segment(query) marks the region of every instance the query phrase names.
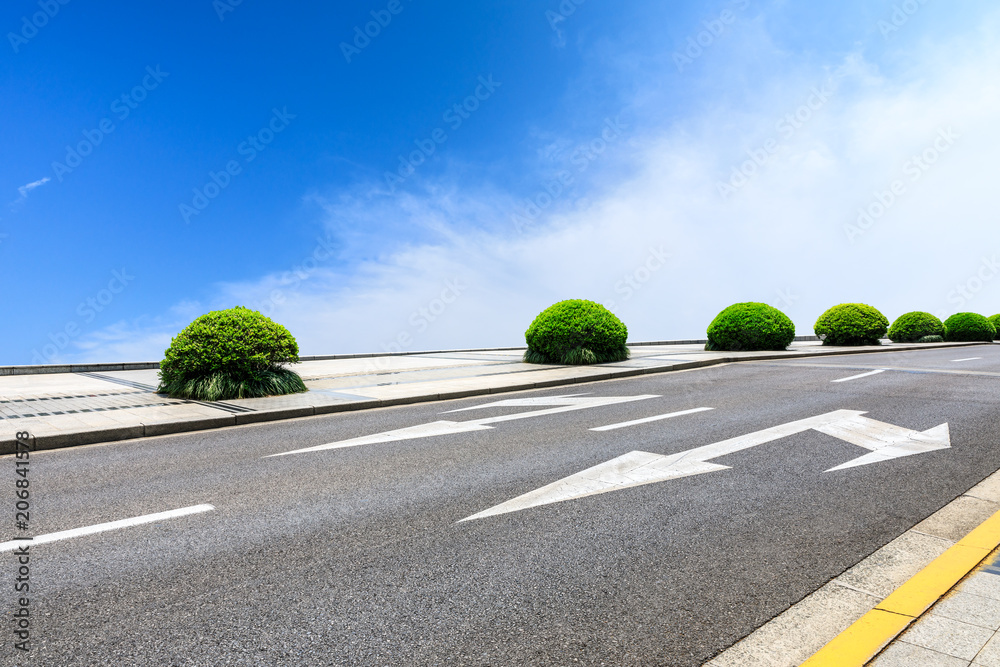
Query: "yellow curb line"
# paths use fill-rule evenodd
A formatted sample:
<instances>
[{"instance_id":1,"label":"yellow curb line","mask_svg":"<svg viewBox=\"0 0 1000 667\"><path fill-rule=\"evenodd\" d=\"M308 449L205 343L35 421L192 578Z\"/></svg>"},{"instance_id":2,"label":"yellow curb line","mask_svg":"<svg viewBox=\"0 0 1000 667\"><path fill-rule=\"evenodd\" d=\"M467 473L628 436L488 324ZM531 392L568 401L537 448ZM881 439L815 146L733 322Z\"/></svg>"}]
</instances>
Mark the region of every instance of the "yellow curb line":
<instances>
[{"instance_id":1,"label":"yellow curb line","mask_svg":"<svg viewBox=\"0 0 1000 667\"><path fill-rule=\"evenodd\" d=\"M984 560L1000 543L1000 512L997 512L903 584L881 602L803 663L800 667L863 667L904 630Z\"/></svg>"}]
</instances>

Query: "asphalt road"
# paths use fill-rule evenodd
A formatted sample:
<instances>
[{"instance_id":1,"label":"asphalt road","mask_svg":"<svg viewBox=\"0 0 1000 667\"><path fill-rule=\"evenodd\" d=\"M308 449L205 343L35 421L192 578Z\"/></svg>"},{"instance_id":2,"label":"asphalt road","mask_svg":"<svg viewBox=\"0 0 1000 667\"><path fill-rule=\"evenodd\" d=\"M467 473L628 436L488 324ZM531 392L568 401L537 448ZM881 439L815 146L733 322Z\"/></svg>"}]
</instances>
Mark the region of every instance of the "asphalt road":
<instances>
[{"instance_id":1,"label":"asphalt road","mask_svg":"<svg viewBox=\"0 0 1000 667\"><path fill-rule=\"evenodd\" d=\"M31 652L15 652L9 626L0 637L0 661L13 665L700 665L999 469L1000 346L973 347L734 365L553 389L329 416L31 454L31 532L37 535L207 503L215 510L36 546L31 549ZM866 411L866 417L920 432L948 422L952 448L834 472L824 472L867 451L817 430L799 433L713 460L731 468L463 522L459 520L628 452L674 453L836 410ZM267 458L273 454L441 420L463 421L546 409L540 407L493 407L442 415L446 411L509 399L580 394L614 397L654 394L655 398L495 423L490 429ZM0 553L0 588L7 613L14 609L15 557ZM710 410L599 433L590 428L699 407ZM14 512L14 457L0 457L2 496ZM890 366L893 370L840 383L831 381ZM15 536L5 525L2 540Z\"/></svg>"}]
</instances>

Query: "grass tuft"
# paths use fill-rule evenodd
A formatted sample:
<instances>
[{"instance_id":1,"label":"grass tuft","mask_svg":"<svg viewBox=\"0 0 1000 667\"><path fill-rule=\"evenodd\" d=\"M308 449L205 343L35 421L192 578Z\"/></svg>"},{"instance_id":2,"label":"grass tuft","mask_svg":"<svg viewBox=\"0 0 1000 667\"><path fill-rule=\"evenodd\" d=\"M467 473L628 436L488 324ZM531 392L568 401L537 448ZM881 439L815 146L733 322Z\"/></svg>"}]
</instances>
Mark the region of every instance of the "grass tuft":
<instances>
[{"instance_id":1,"label":"grass tuft","mask_svg":"<svg viewBox=\"0 0 1000 667\"><path fill-rule=\"evenodd\" d=\"M158 393L165 393L173 397L207 401L211 401L272 396L304 392L308 390L299 375L292 370L278 366L274 366L248 377L234 377L224 372L218 372L191 379L178 379L161 383L157 390Z\"/></svg>"},{"instance_id":2,"label":"grass tuft","mask_svg":"<svg viewBox=\"0 0 1000 667\"><path fill-rule=\"evenodd\" d=\"M620 347L604 353L597 353L590 349L581 346L568 351L559 359L554 360L538 350L529 347L522 358L525 363L544 364L585 365L604 363L609 363L623 361L630 358L630 351L623 343Z\"/></svg>"},{"instance_id":3,"label":"grass tuft","mask_svg":"<svg viewBox=\"0 0 1000 667\"><path fill-rule=\"evenodd\" d=\"M534 349L529 347L524 354L522 359L524 363L543 364L549 364L554 363L543 353Z\"/></svg>"},{"instance_id":4,"label":"grass tuft","mask_svg":"<svg viewBox=\"0 0 1000 667\"><path fill-rule=\"evenodd\" d=\"M598 363L598 358L596 354L589 349L581 347L577 347L566 352L561 359L561 363L568 365L586 365Z\"/></svg>"}]
</instances>

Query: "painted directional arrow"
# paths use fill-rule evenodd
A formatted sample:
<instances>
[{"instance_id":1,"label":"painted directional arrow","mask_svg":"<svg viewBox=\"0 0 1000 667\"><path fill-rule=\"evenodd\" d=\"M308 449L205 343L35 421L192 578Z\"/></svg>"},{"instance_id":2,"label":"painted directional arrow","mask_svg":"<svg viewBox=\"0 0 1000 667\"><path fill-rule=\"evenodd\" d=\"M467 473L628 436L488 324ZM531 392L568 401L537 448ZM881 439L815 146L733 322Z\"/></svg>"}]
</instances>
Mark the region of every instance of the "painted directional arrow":
<instances>
[{"instance_id":1,"label":"painted directional arrow","mask_svg":"<svg viewBox=\"0 0 1000 667\"><path fill-rule=\"evenodd\" d=\"M634 451L565 478L463 519L465 521L642 485L726 469L730 466L713 463L709 460L809 430L816 430L870 450L868 454L826 471L833 471L951 447L947 422L922 433L863 417L866 412L839 410L824 415L797 421L670 455Z\"/></svg>"},{"instance_id":2,"label":"painted directional arrow","mask_svg":"<svg viewBox=\"0 0 1000 667\"><path fill-rule=\"evenodd\" d=\"M578 395L510 399L449 411L455 412L494 407L518 407L557 406L540 410L496 416L463 422L439 421L341 441L275 454L269 456L280 456L348 447L485 430L493 428L490 424L603 406L619 404L661 397L657 395L642 395L618 397L585 396Z\"/></svg>"},{"instance_id":3,"label":"painted directional arrow","mask_svg":"<svg viewBox=\"0 0 1000 667\"><path fill-rule=\"evenodd\" d=\"M850 468L936 450L950 448L950 438L949 425L945 423L923 432L919 432L874 420L859 415L848 419L827 424L814 429L870 450L870 453L829 469L828 472Z\"/></svg>"}]
</instances>

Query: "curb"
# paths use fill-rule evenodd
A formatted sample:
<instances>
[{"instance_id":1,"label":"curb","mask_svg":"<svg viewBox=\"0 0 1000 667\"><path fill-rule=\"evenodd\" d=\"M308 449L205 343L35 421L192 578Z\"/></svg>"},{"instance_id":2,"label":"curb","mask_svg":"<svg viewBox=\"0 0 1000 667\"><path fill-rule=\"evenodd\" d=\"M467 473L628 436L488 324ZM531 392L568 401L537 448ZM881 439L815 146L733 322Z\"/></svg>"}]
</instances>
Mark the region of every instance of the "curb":
<instances>
[{"instance_id":1,"label":"curb","mask_svg":"<svg viewBox=\"0 0 1000 667\"><path fill-rule=\"evenodd\" d=\"M528 383L515 383L502 387L472 389L385 399L375 399L339 404L254 411L232 415L171 422L157 422L106 429L44 435L35 437L35 449L46 450L194 431L207 430L245 424L259 423L342 412L349 412L378 408L571 385L716 366L733 363L821 357L972 346L986 344L978 342L956 342L950 343L896 346L884 349L839 349L834 352L805 351L764 354L751 357L726 357L668 364L653 367L617 369L599 365L588 368L607 368L608 372L570 378L564 378ZM6 434L0 437L0 455L16 453L16 438Z\"/></svg>"},{"instance_id":2,"label":"curb","mask_svg":"<svg viewBox=\"0 0 1000 667\"><path fill-rule=\"evenodd\" d=\"M903 584L881 602L803 663L801 667L863 667L935 603L973 570L1000 545L1000 512L997 512Z\"/></svg>"}]
</instances>

